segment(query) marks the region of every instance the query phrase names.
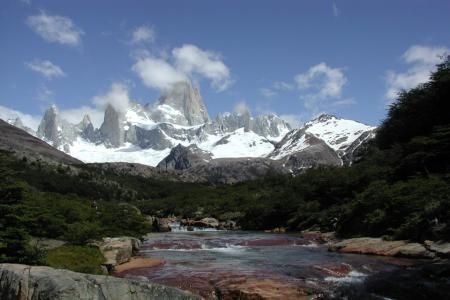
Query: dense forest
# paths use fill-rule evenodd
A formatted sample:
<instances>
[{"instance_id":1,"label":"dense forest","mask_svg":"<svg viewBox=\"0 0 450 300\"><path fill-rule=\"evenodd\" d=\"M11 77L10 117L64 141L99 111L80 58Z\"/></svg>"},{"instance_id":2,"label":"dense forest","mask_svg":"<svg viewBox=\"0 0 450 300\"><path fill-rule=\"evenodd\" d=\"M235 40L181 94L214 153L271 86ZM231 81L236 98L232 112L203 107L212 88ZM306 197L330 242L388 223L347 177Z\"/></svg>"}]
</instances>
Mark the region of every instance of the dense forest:
<instances>
[{"instance_id":1,"label":"dense forest","mask_svg":"<svg viewBox=\"0 0 450 300\"><path fill-rule=\"evenodd\" d=\"M258 230L285 227L293 231L309 229L335 232L342 237L361 236L382 236L393 239L426 240L450 240L450 57L439 65L428 82L409 91L402 92L390 107L387 116L378 129L376 138L365 148L362 159L348 167L334 167L311 169L298 176L274 176L232 185L188 183L159 180L121 174L87 165L72 166L62 165L57 166L16 156L8 152L0 152L0 251L0 262L46 263L44 253L29 244L30 237L63 239L75 245L84 245L88 240L106 236L130 235L139 236L153 230L145 215L167 216L172 215L192 218L215 217L221 220L235 220L245 230Z\"/></svg>"}]
</instances>

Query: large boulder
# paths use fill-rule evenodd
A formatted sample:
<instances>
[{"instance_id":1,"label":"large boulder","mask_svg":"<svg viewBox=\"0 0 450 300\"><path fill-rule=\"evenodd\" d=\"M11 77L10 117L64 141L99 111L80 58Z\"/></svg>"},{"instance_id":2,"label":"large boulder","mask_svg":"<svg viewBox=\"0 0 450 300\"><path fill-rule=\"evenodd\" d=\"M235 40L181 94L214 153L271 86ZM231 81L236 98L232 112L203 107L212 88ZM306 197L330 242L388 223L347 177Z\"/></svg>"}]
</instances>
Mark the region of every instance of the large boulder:
<instances>
[{"instance_id":1,"label":"large boulder","mask_svg":"<svg viewBox=\"0 0 450 300\"><path fill-rule=\"evenodd\" d=\"M153 221L153 226L157 232L169 232L172 230L170 225L174 222L174 219L172 218L160 218L156 217Z\"/></svg>"},{"instance_id":2,"label":"large boulder","mask_svg":"<svg viewBox=\"0 0 450 300\"><path fill-rule=\"evenodd\" d=\"M192 227L207 228L211 228L218 229L220 225L219 221L217 219L209 217L207 217L200 220L192 220L188 219L184 220L181 220L180 225L185 226Z\"/></svg>"},{"instance_id":3,"label":"large boulder","mask_svg":"<svg viewBox=\"0 0 450 300\"><path fill-rule=\"evenodd\" d=\"M131 237L117 237L113 238L104 238L100 241L95 243L104 256L106 260L104 264L110 271L116 266L123 263L128 262L135 253L139 250L141 243L138 239Z\"/></svg>"},{"instance_id":4,"label":"large boulder","mask_svg":"<svg viewBox=\"0 0 450 300\"><path fill-rule=\"evenodd\" d=\"M200 299L200 298L187 292L174 288L146 282L141 282L108 276L83 274L61 269L55 269L48 267L20 265L18 264L0 264L0 299L5 300L71 300L75 299L92 300L133 300L156 299Z\"/></svg>"},{"instance_id":5,"label":"large boulder","mask_svg":"<svg viewBox=\"0 0 450 300\"><path fill-rule=\"evenodd\" d=\"M450 242L438 241L436 242L427 240L427 241L424 242L426 248L431 251L435 253L439 256L442 257L450 257Z\"/></svg>"}]
</instances>

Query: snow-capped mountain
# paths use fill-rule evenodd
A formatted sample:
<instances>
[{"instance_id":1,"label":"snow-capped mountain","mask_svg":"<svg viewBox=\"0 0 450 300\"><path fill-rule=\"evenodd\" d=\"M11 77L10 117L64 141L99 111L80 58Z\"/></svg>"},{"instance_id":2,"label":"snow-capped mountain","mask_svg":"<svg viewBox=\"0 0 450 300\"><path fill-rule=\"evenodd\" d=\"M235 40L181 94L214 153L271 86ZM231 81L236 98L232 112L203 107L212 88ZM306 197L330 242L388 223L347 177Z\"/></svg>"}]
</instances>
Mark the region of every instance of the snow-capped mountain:
<instances>
[{"instance_id":1,"label":"snow-capped mountain","mask_svg":"<svg viewBox=\"0 0 450 300\"><path fill-rule=\"evenodd\" d=\"M286 135L276 146L275 150L268 156L273 159L281 159L302 151L306 151L312 146L322 143L333 150L339 158L343 158L344 156L348 155L349 151L353 151L367 140L374 137L375 127L367 125L351 120L342 119L332 115L326 114L322 114L317 118L306 123L302 128L293 130Z\"/></svg>"},{"instance_id":2,"label":"snow-capped mountain","mask_svg":"<svg viewBox=\"0 0 450 300\"><path fill-rule=\"evenodd\" d=\"M312 134L326 142L328 146L329 146L340 153L345 151L349 147L365 132L372 132L375 128L375 127L367 125L351 120L342 119L332 115L322 114L321 116L305 124L305 132Z\"/></svg>"},{"instance_id":3,"label":"snow-capped mountain","mask_svg":"<svg viewBox=\"0 0 450 300\"><path fill-rule=\"evenodd\" d=\"M374 127L328 115L323 115L305 124L302 128L292 129L289 124L274 114L263 115L252 117L248 110L242 109L238 112L220 114L214 119L210 118L198 89L188 82L180 82L164 93L156 103L144 105L137 103L130 103L126 109L114 107L111 103L106 106L102 125L95 129L88 114L77 124L72 124L61 118L57 108L53 106L46 111L35 135L57 148L84 162L130 162L156 166L171 154L173 158L183 152L184 157L196 157L201 153L202 159L196 159L197 162L207 163L220 159L257 158L260 165L274 167L272 161L281 162L281 166L290 170L307 168L318 164L339 165L351 156L348 151L352 152L367 139L373 137ZM190 165L185 163L171 163L171 166ZM13 122L20 128L20 119ZM175 148L180 150L171 153Z\"/></svg>"}]
</instances>

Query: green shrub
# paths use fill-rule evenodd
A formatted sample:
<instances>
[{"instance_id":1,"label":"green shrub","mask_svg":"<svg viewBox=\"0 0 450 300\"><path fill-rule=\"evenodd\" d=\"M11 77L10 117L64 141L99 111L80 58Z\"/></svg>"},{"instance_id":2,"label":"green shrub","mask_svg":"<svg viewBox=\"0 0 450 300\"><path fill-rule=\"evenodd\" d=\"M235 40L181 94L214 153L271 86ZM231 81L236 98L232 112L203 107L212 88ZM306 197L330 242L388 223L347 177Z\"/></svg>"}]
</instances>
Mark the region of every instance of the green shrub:
<instances>
[{"instance_id":1,"label":"green shrub","mask_svg":"<svg viewBox=\"0 0 450 300\"><path fill-rule=\"evenodd\" d=\"M99 249L95 247L71 245L63 245L63 246L47 251L46 263L49 267L68 269L77 272L93 274L104 274L100 265L106 261Z\"/></svg>"}]
</instances>

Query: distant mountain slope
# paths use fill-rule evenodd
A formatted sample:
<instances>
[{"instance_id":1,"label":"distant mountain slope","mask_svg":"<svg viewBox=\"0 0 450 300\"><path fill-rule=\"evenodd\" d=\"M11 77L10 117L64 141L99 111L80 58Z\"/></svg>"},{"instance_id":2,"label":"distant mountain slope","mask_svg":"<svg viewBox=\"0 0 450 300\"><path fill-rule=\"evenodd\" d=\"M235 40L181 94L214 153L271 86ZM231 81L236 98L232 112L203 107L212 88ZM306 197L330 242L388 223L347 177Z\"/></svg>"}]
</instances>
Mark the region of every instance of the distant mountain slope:
<instances>
[{"instance_id":1,"label":"distant mountain slope","mask_svg":"<svg viewBox=\"0 0 450 300\"><path fill-rule=\"evenodd\" d=\"M65 153L56 149L45 142L31 135L25 131L7 123L0 119L0 149L14 152L16 155L25 157L32 160L42 159L48 162L62 163L67 164L78 164L82 163L80 160L76 159Z\"/></svg>"}]
</instances>

